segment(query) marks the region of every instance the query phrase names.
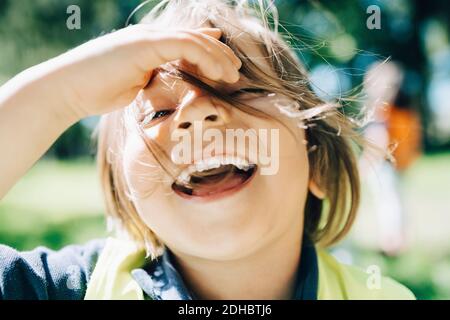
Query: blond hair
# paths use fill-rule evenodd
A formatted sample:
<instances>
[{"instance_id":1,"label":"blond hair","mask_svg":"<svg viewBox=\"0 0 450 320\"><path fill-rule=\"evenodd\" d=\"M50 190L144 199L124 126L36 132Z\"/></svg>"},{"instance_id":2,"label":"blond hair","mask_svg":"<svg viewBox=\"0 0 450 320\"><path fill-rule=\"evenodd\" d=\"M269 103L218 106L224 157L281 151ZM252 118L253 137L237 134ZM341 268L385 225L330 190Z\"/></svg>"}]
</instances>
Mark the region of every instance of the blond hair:
<instances>
[{"instance_id":1,"label":"blond hair","mask_svg":"<svg viewBox=\"0 0 450 320\"><path fill-rule=\"evenodd\" d=\"M349 230L355 218L360 198L360 187L354 147L359 145L360 135L356 132L353 121L345 116L339 106L326 103L318 98L310 88L307 74L295 53L287 44L278 30L278 23L276 9L272 4L264 1L238 1L204 0L198 1L166 0L159 3L141 22L152 24L159 28L197 28L207 25L221 29L223 33L221 40L232 48L244 64L240 71L257 86L288 97L296 103L286 113L307 125L306 136L309 147L310 176L326 194L326 199L322 200L308 192L305 210L305 221L304 232L316 243L326 246L333 244L342 238ZM121 230L137 242L143 244L152 256L157 255L163 245L158 238L144 223L139 216L127 190L121 162L121 150L123 146L126 129L123 110L102 117L98 130L98 165L105 197L108 217L112 219L117 230ZM257 66L233 40L241 32L247 33L263 53L263 57L274 74L269 74ZM183 73L181 75L186 81L193 82L222 99L235 102ZM259 112L246 108L255 115Z\"/></svg>"}]
</instances>

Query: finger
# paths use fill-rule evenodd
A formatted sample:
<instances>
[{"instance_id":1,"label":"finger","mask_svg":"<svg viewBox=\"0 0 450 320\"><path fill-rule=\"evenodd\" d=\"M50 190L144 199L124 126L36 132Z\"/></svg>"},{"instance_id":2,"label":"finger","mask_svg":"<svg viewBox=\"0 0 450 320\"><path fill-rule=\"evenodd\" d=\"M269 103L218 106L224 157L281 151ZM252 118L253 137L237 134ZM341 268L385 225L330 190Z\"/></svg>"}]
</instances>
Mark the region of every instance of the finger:
<instances>
[{"instance_id":1,"label":"finger","mask_svg":"<svg viewBox=\"0 0 450 320\"><path fill-rule=\"evenodd\" d=\"M242 64L241 60L237 57L235 53L229 46L222 42L217 39L221 38L215 38L215 37L206 33L201 32L203 38L207 39L209 41L210 45L217 46L222 50L225 52L225 53L239 70L242 65ZM221 30L219 29L212 29L215 30Z\"/></svg>"},{"instance_id":2,"label":"finger","mask_svg":"<svg viewBox=\"0 0 450 320\"><path fill-rule=\"evenodd\" d=\"M142 42L146 49L144 54L145 60L149 64L148 68L155 68L165 63L181 59L183 59L192 64L197 66L203 75L214 81L221 80L232 83L236 82L239 78L239 73L234 65L223 51L218 49L217 44L213 45L207 40L205 35L201 36L198 32L194 35L189 32L183 31L170 32L162 34L154 34L150 33L144 28L145 32L141 34L144 38Z\"/></svg>"},{"instance_id":3,"label":"finger","mask_svg":"<svg viewBox=\"0 0 450 320\"><path fill-rule=\"evenodd\" d=\"M206 48L215 56L218 61L223 67L225 75L223 76L224 80L228 82L233 83L239 80L240 75L238 69L240 68L241 64L238 58L234 54L230 48L219 41L209 36L193 32L187 32L189 33L203 43ZM235 60L236 62L232 61Z\"/></svg>"},{"instance_id":4,"label":"finger","mask_svg":"<svg viewBox=\"0 0 450 320\"><path fill-rule=\"evenodd\" d=\"M213 41L220 47L221 47L232 61L238 70L242 67L242 62L238 56L236 54L229 46L224 43L220 41L216 41L215 38Z\"/></svg>"},{"instance_id":5,"label":"finger","mask_svg":"<svg viewBox=\"0 0 450 320\"><path fill-rule=\"evenodd\" d=\"M186 36L191 37L190 40L200 45L207 51L209 55L212 55L216 62L216 68L220 68L224 71L221 79L226 82L233 83L239 80L239 73L236 67L225 52L217 45L218 41L210 37L191 31L185 31ZM199 60L196 64L202 69L202 60Z\"/></svg>"},{"instance_id":6,"label":"finger","mask_svg":"<svg viewBox=\"0 0 450 320\"><path fill-rule=\"evenodd\" d=\"M221 35L222 37L222 32L220 29L216 28L198 28L200 29L195 29L196 32L202 33L212 37L216 39L220 39Z\"/></svg>"},{"instance_id":7,"label":"finger","mask_svg":"<svg viewBox=\"0 0 450 320\"><path fill-rule=\"evenodd\" d=\"M152 50L155 54L157 62L157 66L169 62L181 59L183 59L199 68L202 74L212 80L216 81L221 79L224 75L223 67L219 60L213 55L203 43L194 37L189 36L177 33L175 36L165 38L157 42L152 44Z\"/></svg>"}]
</instances>

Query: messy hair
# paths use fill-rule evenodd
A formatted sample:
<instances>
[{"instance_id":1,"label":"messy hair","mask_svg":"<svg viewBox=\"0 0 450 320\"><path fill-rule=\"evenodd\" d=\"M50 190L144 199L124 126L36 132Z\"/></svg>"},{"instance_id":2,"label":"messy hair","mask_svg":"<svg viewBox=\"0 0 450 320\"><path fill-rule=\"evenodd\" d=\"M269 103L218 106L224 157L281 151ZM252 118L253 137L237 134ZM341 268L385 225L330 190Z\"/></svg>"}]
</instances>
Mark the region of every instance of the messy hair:
<instances>
[{"instance_id":1,"label":"messy hair","mask_svg":"<svg viewBox=\"0 0 450 320\"><path fill-rule=\"evenodd\" d=\"M197 28L207 26L219 28L223 31L221 41L230 46L243 63L240 72L256 86L288 97L293 101L292 105L281 110L285 114L298 120L299 127L304 129L309 152L310 176L326 194L325 199L319 199L308 191L304 214L304 232L313 241L323 246L332 245L346 235L354 221L360 199L360 185L355 152L355 147L359 146L361 138L357 131L353 120L344 115L342 107L339 103L326 103L314 94L309 83L307 73L293 49L287 45L286 36L278 31L279 27L276 9L271 2L262 1L190 0L164 0L157 5L140 22L151 24L158 28ZM164 246L141 219L138 214L126 185L122 164L121 150L125 138L126 128L124 111L117 111L102 117L98 130L99 137L97 158L106 202L107 214L116 229L123 231L135 241L145 246L149 254L155 256ZM235 37L245 32L259 48L267 65L271 67L271 74L261 69L234 41ZM186 81L193 82L215 95L221 95L212 89L190 77L184 77Z\"/></svg>"}]
</instances>

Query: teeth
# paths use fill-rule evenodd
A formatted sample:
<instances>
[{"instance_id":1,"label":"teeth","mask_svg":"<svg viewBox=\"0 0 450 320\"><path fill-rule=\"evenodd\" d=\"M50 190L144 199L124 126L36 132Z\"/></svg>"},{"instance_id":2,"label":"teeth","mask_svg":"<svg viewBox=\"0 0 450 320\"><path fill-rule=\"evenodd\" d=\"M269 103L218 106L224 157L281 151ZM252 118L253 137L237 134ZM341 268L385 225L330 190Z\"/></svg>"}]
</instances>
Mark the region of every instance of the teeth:
<instances>
[{"instance_id":1,"label":"teeth","mask_svg":"<svg viewBox=\"0 0 450 320\"><path fill-rule=\"evenodd\" d=\"M221 162L220 159L214 158L210 159L204 160L198 162L194 164L195 170L196 171L200 172L212 169L218 168L221 166Z\"/></svg>"},{"instance_id":2,"label":"teeth","mask_svg":"<svg viewBox=\"0 0 450 320\"><path fill-rule=\"evenodd\" d=\"M236 157L230 156L220 156L201 160L190 166L181 172L177 179L178 182L187 184L190 180L191 175L195 172L202 172L204 171L218 168L223 165L227 165L231 164L235 166L241 170L248 171L249 169L254 167L254 164L250 164L249 162L244 159Z\"/></svg>"}]
</instances>

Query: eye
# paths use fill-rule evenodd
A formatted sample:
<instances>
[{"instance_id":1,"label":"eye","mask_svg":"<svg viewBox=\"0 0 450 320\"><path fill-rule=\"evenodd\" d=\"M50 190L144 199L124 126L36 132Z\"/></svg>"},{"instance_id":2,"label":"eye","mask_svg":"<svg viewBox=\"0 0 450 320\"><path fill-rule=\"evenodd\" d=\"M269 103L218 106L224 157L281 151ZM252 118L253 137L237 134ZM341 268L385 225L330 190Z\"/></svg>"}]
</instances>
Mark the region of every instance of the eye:
<instances>
[{"instance_id":1,"label":"eye","mask_svg":"<svg viewBox=\"0 0 450 320\"><path fill-rule=\"evenodd\" d=\"M150 124L150 123L168 116L173 113L173 110L167 109L163 110L160 110L151 112L150 114L145 117L142 123L143 126Z\"/></svg>"},{"instance_id":2,"label":"eye","mask_svg":"<svg viewBox=\"0 0 450 320\"><path fill-rule=\"evenodd\" d=\"M159 110L161 111L157 111L149 115L151 116L151 120L153 120L164 117L171 114L174 111L170 110Z\"/></svg>"}]
</instances>

